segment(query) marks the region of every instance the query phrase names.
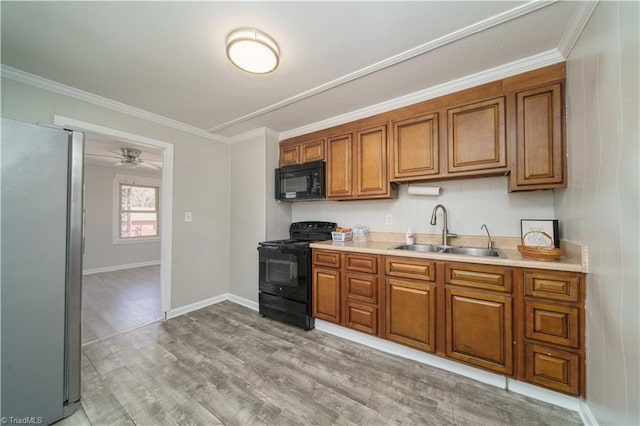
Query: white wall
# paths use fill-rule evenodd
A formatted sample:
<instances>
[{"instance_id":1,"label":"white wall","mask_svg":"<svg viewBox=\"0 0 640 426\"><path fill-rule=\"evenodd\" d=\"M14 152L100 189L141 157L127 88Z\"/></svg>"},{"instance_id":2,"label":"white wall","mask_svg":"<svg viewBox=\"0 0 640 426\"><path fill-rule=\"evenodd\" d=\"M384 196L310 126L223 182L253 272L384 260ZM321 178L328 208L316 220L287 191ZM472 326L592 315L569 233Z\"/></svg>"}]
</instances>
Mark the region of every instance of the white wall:
<instances>
[{"instance_id":1,"label":"white wall","mask_svg":"<svg viewBox=\"0 0 640 426\"><path fill-rule=\"evenodd\" d=\"M174 159L172 276L171 309L176 308L226 293L228 289L229 277L229 146L188 133L41 89L2 77L2 116L20 121L52 123L55 114L170 143L174 145ZM193 223L183 223L184 211L193 211Z\"/></svg>"},{"instance_id":2,"label":"white wall","mask_svg":"<svg viewBox=\"0 0 640 426\"><path fill-rule=\"evenodd\" d=\"M507 177L487 178L434 182L427 185L442 187L441 196L420 196L408 195L408 184L400 185L398 199L392 200L299 202L293 204L293 221L314 220L325 220L337 222L339 226L367 225L372 232L405 232L410 225L415 232L437 234L442 231L442 222L439 217L436 227L429 224L433 208L438 204L444 204L448 213L448 227L451 232L461 235L486 235L480 228L483 223L487 225L493 236L520 236L520 219L554 219L553 194L551 190L516 193L508 193L508 184ZM385 225L385 219L388 214L392 215L393 225Z\"/></svg>"},{"instance_id":3,"label":"white wall","mask_svg":"<svg viewBox=\"0 0 640 426\"><path fill-rule=\"evenodd\" d=\"M586 343L587 347L587 403L600 424L640 425L640 314L639 243L640 239L639 110L639 15L639 2L600 2L568 59L567 68L569 187L555 195L555 206L559 217L565 224L563 238L588 245L590 270L587 279Z\"/></svg>"},{"instance_id":4,"label":"white wall","mask_svg":"<svg viewBox=\"0 0 640 426\"><path fill-rule=\"evenodd\" d=\"M126 169L103 166L85 162L85 207L86 211L85 242L85 252L83 260L83 268L86 270L155 261L160 261L160 241L119 244L113 244L113 207L114 201L113 188L115 173L122 174L150 177L160 180L161 176L159 173L147 173L134 169Z\"/></svg>"},{"instance_id":5,"label":"white wall","mask_svg":"<svg viewBox=\"0 0 640 426\"><path fill-rule=\"evenodd\" d=\"M277 139L272 136L261 134L231 145L231 210L230 279L229 292L236 295L257 303L258 299L258 243L263 241L288 237L288 226L290 222L290 206L276 204L274 197L274 171L276 167L278 152Z\"/></svg>"}]
</instances>

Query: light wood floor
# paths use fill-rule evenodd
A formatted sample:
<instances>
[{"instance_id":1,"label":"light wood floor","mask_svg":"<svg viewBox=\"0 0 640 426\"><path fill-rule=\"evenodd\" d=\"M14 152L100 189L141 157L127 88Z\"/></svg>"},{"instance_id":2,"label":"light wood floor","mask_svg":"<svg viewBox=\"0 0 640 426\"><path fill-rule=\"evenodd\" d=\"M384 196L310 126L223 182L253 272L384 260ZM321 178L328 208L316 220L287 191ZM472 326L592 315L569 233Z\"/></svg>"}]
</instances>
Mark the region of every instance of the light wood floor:
<instances>
[{"instance_id":1,"label":"light wood floor","mask_svg":"<svg viewBox=\"0 0 640 426\"><path fill-rule=\"evenodd\" d=\"M82 342L86 343L116 334L150 322L159 320L162 316L161 307L160 280L160 265L151 266L87 275L83 276L83 295Z\"/></svg>"},{"instance_id":2,"label":"light wood floor","mask_svg":"<svg viewBox=\"0 0 640 426\"><path fill-rule=\"evenodd\" d=\"M577 413L523 397L409 360L377 351L316 330L308 332L263 318L258 313L230 302L224 302L183 316L136 329L83 347L82 374L82 409L59 424L65 425L108 424L168 425L174 424L213 425L384 425L389 424L422 425L458 424L467 425L517 425L536 424L565 425L581 423Z\"/></svg>"}]
</instances>

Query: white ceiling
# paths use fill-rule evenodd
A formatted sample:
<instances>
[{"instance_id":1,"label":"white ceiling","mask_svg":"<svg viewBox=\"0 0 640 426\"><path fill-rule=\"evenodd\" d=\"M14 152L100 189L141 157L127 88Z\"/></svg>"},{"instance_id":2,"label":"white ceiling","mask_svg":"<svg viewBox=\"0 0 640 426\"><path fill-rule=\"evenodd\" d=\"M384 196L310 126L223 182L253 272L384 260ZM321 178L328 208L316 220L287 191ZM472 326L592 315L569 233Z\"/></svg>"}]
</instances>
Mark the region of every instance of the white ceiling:
<instances>
[{"instance_id":1,"label":"white ceiling","mask_svg":"<svg viewBox=\"0 0 640 426\"><path fill-rule=\"evenodd\" d=\"M119 102L225 138L263 127L284 132L510 63L558 49L573 29L580 2L445 1L417 2L19 2L1 1L2 65L6 66ZM281 67L269 76L254 76L237 71L226 59L224 42L227 34L239 27L255 27L270 34L280 46Z\"/></svg>"}]
</instances>

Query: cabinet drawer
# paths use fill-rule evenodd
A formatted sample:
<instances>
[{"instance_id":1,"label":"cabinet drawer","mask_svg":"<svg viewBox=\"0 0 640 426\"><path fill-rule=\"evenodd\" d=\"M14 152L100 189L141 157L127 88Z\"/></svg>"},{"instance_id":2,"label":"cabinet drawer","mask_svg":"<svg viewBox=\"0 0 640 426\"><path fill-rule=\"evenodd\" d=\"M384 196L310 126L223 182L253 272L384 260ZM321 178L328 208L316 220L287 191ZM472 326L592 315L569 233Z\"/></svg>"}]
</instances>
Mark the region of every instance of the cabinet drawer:
<instances>
[{"instance_id":1,"label":"cabinet drawer","mask_svg":"<svg viewBox=\"0 0 640 426\"><path fill-rule=\"evenodd\" d=\"M578 348L579 342L579 309L575 307L544 303L525 300L525 311L526 317L525 334L527 338Z\"/></svg>"},{"instance_id":2,"label":"cabinet drawer","mask_svg":"<svg viewBox=\"0 0 640 426\"><path fill-rule=\"evenodd\" d=\"M348 300L345 303L345 325L353 329L366 333L374 335L378 335L378 323L377 319L378 313L378 307Z\"/></svg>"},{"instance_id":3,"label":"cabinet drawer","mask_svg":"<svg viewBox=\"0 0 640 426\"><path fill-rule=\"evenodd\" d=\"M536 384L555 390L578 396L579 392L579 369L580 358L578 354L556 350L536 345L527 344L525 347L525 376L527 381Z\"/></svg>"},{"instance_id":4,"label":"cabinet drawer","mask_svg":"<svg viewBox=\"0 0 640 426\"><path fill-rule=\"evenodd\" d=\"M336 251L317 250L315 248L313 251L313 264L335 268L340 268L340 253Z\"/></svg>"},{"instance_id":5,"label":"cabinet drawer","mask_svg":"<svg viewBox=\"0 0 640 426\"><path fill-rule=\"evenodd\" d=\"M345 269L351 271L365 272L374 274L377 273L377 265L378 257L374 255L361 254L357 254L347 253L345 256Z\"/></svg>"},{"instance_id":6,"label":"cabinet drawer","mask_svg":"<svg viewBox=\"0 0 640 426\"><path fill-rule=\"evenodd\" d=\"M453 264L447 263L445 266L445 280L446 284L457 285L461 286L479 288L496 291L507 292L512 292L512 271L504 268L489 266L466 264Z\"/></svg>"},{"instance_id":7,"label":"cabinet drawer","mask_svg":"<svg viewBox=\"0 0 640 426\"><path fill-rule=\"evenodd\" d=\"M345 297L349 299L357 300L369 303L376 304L378 303L378 280L377 275L366 274L358 273L346 272L345 277Z\"/></svg>"},{"instance_id":8,"label":"cabinet drawer","mask_svg":"<svg viewBox=\"0 0 640 426\"><path fill-rule=\"evenodd\" d=\"M533 297L543 298L571 302L576 302L580 300L580 276L571 274L547 273L528 271L524 271L524 287L525 295Z\"/></svg>"},{"instance_id":9,"label":"cabinet drawer","mask_svg":"<svg viewBox=\"0 0 640 426\"><path fill-rule=\"evenodd\" d=\"M426 281L435 281L436 277L435 266L435 262L428 260L403 258L387 257L385 259L385 275L405 278L409 278Z\"/></svg>"}]
</instances>

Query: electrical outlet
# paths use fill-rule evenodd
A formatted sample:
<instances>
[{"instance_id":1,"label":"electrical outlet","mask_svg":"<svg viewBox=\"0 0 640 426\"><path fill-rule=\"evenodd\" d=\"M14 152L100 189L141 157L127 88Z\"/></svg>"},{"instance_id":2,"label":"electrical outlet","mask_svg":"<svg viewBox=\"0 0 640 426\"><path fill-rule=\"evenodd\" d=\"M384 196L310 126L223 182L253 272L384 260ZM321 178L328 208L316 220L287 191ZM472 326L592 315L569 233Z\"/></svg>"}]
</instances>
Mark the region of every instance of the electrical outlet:
<instances>
[{"instance_id":1,"label":"electrical outlet","mask_svg":"<svg viewBox=\"0 0 640 426\"><path fill-rule=\"evenodd\" d=\"M385 225L392 225L393 223L393 218L391 214L387 214L385 218Z\"/></svg>"},{"instance_id":2,"label":"electrical outlet","mask_svg":"<svg viewBox=\"0 0 640 426\"><path fill-rule=\"evenodd\" d=\"M188 223L192 222L192 212L188 211L187 210L184 214L184 221Z\"/></svg>"}]
</instances>

